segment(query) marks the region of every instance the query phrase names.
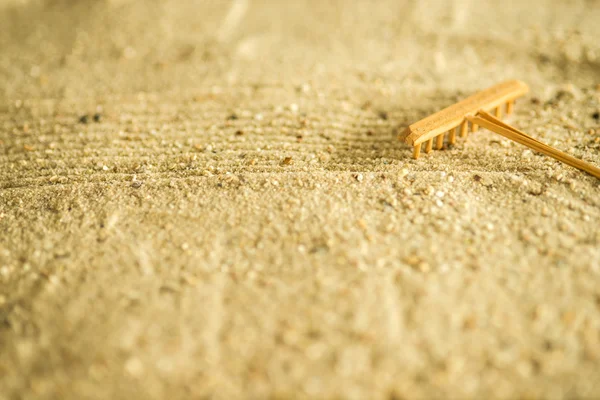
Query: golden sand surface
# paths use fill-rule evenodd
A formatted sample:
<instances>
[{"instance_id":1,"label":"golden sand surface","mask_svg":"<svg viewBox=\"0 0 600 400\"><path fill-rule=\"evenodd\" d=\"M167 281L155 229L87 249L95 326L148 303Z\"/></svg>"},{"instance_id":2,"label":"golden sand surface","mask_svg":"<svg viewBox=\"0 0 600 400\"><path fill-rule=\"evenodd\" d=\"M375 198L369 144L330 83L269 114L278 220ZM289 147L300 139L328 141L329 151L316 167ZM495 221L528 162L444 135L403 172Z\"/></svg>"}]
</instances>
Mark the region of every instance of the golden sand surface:
<instances>
[{"instance_id":1,"label":"golden sand surface","mask_svg":"<svg viewBox=\"0 0 600 400\"><path fill-rule=\"evenodd\" d=\"M600 166L600 1L575 1L217 0L3 0L0 13L0 399L263 399L600 398L600 180L483 130L449 148L412 160L412 149L395 137L409 124L474 92L505 79L520 79L531 85L531 95L519 102L511 122L538 139Z\"/></svg>"}]
</instances>

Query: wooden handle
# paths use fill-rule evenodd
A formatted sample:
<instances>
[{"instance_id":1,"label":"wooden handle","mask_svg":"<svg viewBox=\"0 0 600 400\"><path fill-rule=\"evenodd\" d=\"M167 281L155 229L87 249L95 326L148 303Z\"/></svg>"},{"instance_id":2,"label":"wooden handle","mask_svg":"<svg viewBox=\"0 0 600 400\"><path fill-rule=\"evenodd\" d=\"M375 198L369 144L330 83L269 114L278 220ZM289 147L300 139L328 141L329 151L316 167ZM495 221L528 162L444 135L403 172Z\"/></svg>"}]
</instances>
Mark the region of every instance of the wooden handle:
<instances>
[{"instance_id":1,"label":"wooden handle","mask_svg":"<svg viewBox=\"0 0 600 400\"><path fill-rule=\"evenodd\" d=\"M467 119L473 123L479 125L518 143L522 144L536 151L543 153L573 167L580 169L600 179L600 169L584 161L571 156L539 141L511 126L497 119L484 111L479 111L476 116L467 116Z\"/></svg>"}]
</instances>

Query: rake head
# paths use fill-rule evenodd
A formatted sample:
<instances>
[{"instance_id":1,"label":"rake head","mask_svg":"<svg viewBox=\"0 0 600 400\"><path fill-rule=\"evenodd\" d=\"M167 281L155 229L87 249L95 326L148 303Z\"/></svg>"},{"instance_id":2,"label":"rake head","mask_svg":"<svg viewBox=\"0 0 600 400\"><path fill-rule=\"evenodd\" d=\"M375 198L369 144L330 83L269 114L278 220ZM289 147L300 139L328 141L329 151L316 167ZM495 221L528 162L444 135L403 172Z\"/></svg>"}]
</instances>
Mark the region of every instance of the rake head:
<instances>
[{"instance_id":1,"label":"rake head","mask_svg":"<svg viewBox=\"0 0 600 400\"><path fill-rule=\"evenodd\" d=\"M409 126L403 133L404 141L415 148L413 155L415 159L419 158L422 144L425 144L425 154L432 151L435 139L435 148L439 150L443 148L446 134L448 132L448 144L454 144L456 140L456 133L458 127L460 137L466 137L469 129L469 123L467 116L474 115L481 110L487 111L494 110L495 116L500 119L505 109L506 114L512 114L516 99L526 94L530 90L526 84L517 80L512 80L501 83L477 93L467 98L421 120ZM479 129L477 124L471 123L471 131L475 132Z\"/></svg>"}]
</instances>

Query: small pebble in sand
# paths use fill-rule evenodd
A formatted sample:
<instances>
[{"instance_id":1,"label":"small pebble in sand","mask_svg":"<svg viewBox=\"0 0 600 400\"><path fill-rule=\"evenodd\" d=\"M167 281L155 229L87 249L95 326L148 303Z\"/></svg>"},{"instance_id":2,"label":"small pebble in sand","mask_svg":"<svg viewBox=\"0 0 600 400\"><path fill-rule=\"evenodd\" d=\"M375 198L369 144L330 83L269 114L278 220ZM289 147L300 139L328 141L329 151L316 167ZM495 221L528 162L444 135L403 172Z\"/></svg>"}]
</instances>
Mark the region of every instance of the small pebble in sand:
<instances>
[{"instance_id":1,"label":"small pebble in sand","mask_svg":"<svg viewBox=\"0 0 600 400\"><path fill-rule=\"evenodd\" d=\"M93 121L97 123L101 121L102 117L103 116L99 113L97 113L93 115Z\"/></svg>"},{"instance_id":2,"label":"small pebble in sand","mask_svg":"<svg viewBox=\"0 0 600 400\"><path fill-rule=\"evenodd\" d=\"M227 120L237 120L238 118L237 114L234 113L230 114L227 118Z\"/></svg>"},{"instance_id":3,"label":"small pebble in sand","mask_svg":"<svg viewBox=\"0 0 600 400\"><path fill-rule=\"evenodd\" d=\"M473 177L476 182L480 182L483 186L490 187L494 184L493 183L491 179L487 177L483 177L477 174Z\"/></svg>"},{"instance_id":4,"label":"small pebble in sand","mask_svg":"<svg viewBox=\"0 0 600 400\"><path fill-rule=\"evenodd\" d=\"M123 51L123 57L126 59L132 59L136 56L137 52L133 47L127 46Z\"/></svg>"},{"instance_id":5,"label":"small pebble in sand","mask_svg":"<svg viewBox=\"0 0 600 400\"><path fill-rule=\"evenodd\" d=\"M141 376L144 372L144 365L138 358L132 357L126 361L125 365L125 369L129 375L134 376L132 377L137 377Z\"/></svg>"},{"instance_id":6,"label":"small pebble in sand","mask_svg":"<svg viewBox=\"0 0 600 400\"><path fill-rule=\"evenodd\" d=\"M281 164L284 165L289 165L293 163L292 157L285 157L282 162Z\"/></svg>"},{"instance_id":7,"label":"small pebble in sand","mask_svg":"<svg viewBox=\"0 0 600 400\"><path fill-rule=\"evenodd\" d=\"M310 92L311 88L311 85L306 83L304 84L303 84L299 87L299 91L306 93Z\"/></svg>"},{"instance_id":8,"label":"small pebble in sand","mask_svg":"<svg viewBox=\"0 0 600 400\"><path fill-rule=\"evenodd\" d=\"M600 111L597 111L592 114L592 118L596 120L596 121L600 120Z\"/></svg>"},{"instance_id":9,"label":"small pebble in sand","mask_svg":"<svg viewBox=\"0 0 600 400\"><path fill-rule=\"evenodd\" d=\"M379 111L378 116L383 120L388 120L389 116L387 112L385 111Z\"/></svg>"},{"instance_id":10,"label":"small pebble in sand","mask_svg":"<svg viewBox=\"0 0 600 400\"><path fill-rule=\"evenodd\" d=\"M79 123L83 124L87 124L89 122L89 118L87 114L85 115L80 116L79 121Z\"/></svg>"},{"instance_id":11,"label":"small pebble in sand","mask_svg":"<svg viewBox=\"0 0 600 400\"><path fill-rule=\"evenodd\" d=\"M143 183L140 181L134 180L131 184L132 187L136 189L140 188L141 187Z\"/></svg>"},{"instance_id":12,"label":"small pebble in sand","mask_svg":"<svg viewBox=\"0 0 600 400\"><path fill-rule=\"evenodd\" d=\"M360 174L355 174L354 177L358 182L362 182L364 178L362 174L358 173Z\"/></svg>"},{"instance_id":13,"label":"small pebble in sand","mask_svg":"<svg viewBox=\"0 0 600 400\"><path fill-rule=\"evenodd\" d=\"M244 135L244 131L240 130L237 130L235 133L236 136L242 136Z\"/></svg>"},{"instance_id":14,"label":"small pebble in sand","mask_svg":"<svg viewBox=\"0 0 600 400\"><path fill-rule=\"evenodd\" d=\"M470 315L464 318L462 326L463 330L471 330L475 328L477 324L477 318L472 315Z\"/></svg>"},{"instance_id":15,"label":"small pebble in sand","mask_svg":"<svg viewBox=\"0 0 600 400\"><path fill-rule=\"evenodd\" d=\"M424 273L430 272L431 268L429 264L417 256L414 255L404 258L404 262L414 269L415 270Z\"/></svg>"}]
</instances>

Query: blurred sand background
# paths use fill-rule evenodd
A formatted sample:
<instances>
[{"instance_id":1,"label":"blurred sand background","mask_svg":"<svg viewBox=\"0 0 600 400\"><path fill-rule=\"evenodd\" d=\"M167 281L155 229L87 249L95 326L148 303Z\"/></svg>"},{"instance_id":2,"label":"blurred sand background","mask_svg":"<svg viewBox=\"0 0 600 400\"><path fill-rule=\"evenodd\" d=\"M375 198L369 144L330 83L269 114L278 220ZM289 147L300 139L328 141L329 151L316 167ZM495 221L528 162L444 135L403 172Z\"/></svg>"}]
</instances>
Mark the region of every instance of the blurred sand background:
<instances>
[{"instance_id":1,"label":"blurred sand background","mask_svg":"<svg viewBox=\"0 0 600 400\"><path fill-rule=\"evenodd\" d=\"M600 1L530 1L170 0L3 0L0 13L0 399L158 399L313 398L338 399L479 398L600 398L600 181L483 130L452 148L412 160L410 149L395 137L406 125L475 91L509 77L530 83L532 95L518 103L512 122L539 139L599 166L600 160Z\"/></svg>"}]
</instances>

